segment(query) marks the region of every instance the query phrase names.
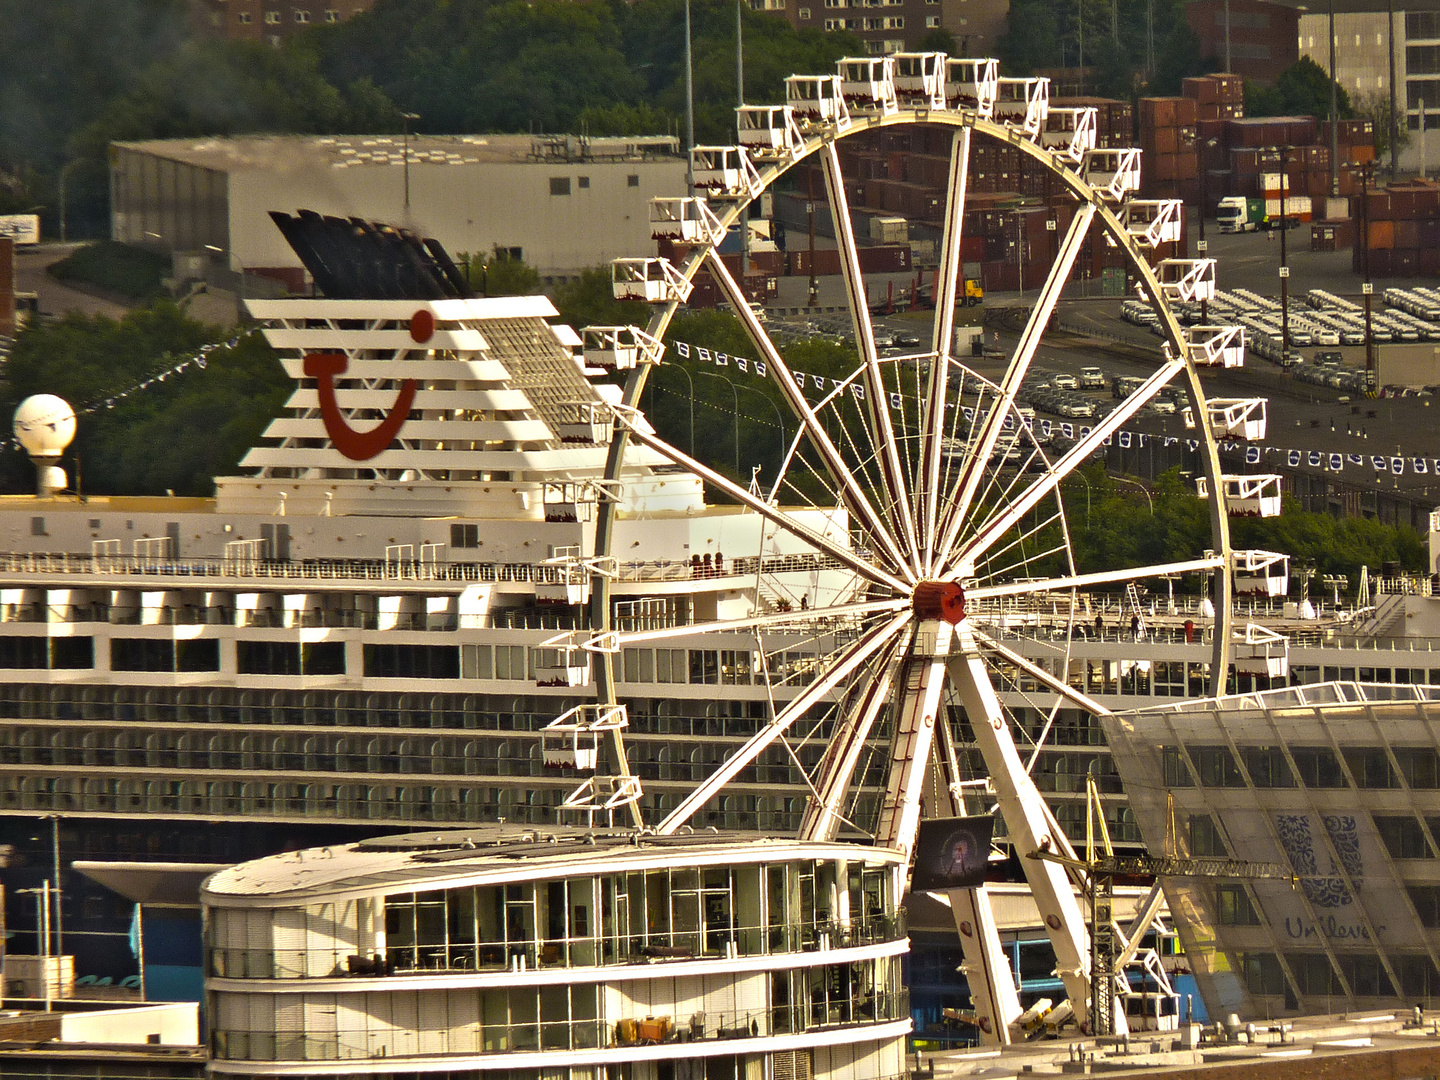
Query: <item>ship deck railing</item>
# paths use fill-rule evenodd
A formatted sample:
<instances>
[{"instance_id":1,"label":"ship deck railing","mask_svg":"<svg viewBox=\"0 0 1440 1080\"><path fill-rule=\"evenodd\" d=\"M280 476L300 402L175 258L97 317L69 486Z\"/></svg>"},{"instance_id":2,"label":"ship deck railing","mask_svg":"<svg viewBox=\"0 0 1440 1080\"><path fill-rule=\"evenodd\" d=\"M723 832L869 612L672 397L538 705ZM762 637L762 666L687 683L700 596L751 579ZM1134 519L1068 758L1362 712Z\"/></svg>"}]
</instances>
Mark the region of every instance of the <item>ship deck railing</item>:
<instances>
[{"instance_id":1,"label":"ship deck railing","mask_svg":"<svg viewBox=\"0 0 1440 1080\"><path fill-rule=\"evenodd\" d=\"M387 1025L368 1031L332 1031L315 1035L276 1031L274 1026L258 1030L216 1028L211 1033L211 1053L216 1060L289 1061L355 1060L573 1050L731 1040L794 1034L819 1029L872 1024L909 1018L909 993L898 989L745 1011L697 1012L684 1016L646 1014L602 1019L540 1020L517 1023L473 1022L446 1028L400 1030Z\"/></svg>"},{"instance_id":2,"label":"ship deck railing","mask_svg":"<svg viewBox=\"0 0 1440 1080\"><path fill-rule=\"evenodd\" d=\"M186 558L145 555L86 554L62 552L12 553L0 554L0 574L101 575L111 577L221 578L270 580L479 582L484 583L527 582L542 584L565 584L571 580L570 567L537 563L499 563L428 559L344 559ZM619 562L615 576L621 582L666 582L767 575L841 568L841 563L831 558L801 553L757 559L744 557L698 564L688 559L660 559Z\"/></svg>"},{"instance_id":3,"label":"ship deck railing","mask_svg":"<svg viewBox=\"0 0 1440 1080\"><path fill-rule=\"evenodd\" d=\"M829 920L733 928L712 928L615 937L548 938L539 940L392 946L384 954L341 956L332 950L279 950L212 947L209 951L209 974L215 978L282 979L394 976L401 977L439 973L544 970L562 968L618 967L682 960L755 957L855 948L901 940L908 932L903 910L890 916L876 915L844 924Z\"/></svg>"}]
</instances>

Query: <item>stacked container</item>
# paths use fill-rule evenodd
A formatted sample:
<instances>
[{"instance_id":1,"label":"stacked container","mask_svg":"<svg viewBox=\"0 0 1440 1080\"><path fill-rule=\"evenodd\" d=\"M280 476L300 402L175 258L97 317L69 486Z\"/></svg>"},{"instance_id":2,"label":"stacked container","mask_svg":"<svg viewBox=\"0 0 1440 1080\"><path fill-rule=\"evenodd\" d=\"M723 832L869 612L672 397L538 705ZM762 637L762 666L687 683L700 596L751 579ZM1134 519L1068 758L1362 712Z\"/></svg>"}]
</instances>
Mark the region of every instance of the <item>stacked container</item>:
<instances>
[{"instance_id":1,"label":"stacked container","mask_svg":"<svg viewBox=\"0 0 1440 1080\"><path fill-rule=\"evenodd\" d=\"M1139 143L1142 150L1142 193L1148 198L1180 198L1191 204L1198 199L1198 174L1199 164L1196 147L1197 104L1193 99L1186 97L1148 97L1139 99Z\"/></svg>"},{"instance_id":2,"label":"stacked container","mask_svg":"<svg viewBox=\"0 0 1440 1080\"><path fill-rule=\"evenodd\" d=\"M1243 78L1228 74L1213 74L1201 77L1187 78L1182 81L1182 94L1197 103L1197 121L1217 121L1242 118L1244 114Z\"/></svg>"},{"instance_id":3,"label":"stacked container","mask_svg":"<svg viewBox=\"0 0 1440 1080\"><path fill-rule=\"evenodd\" d=\"M1356 221L1357 239L1352 256L1352 270L1358 274L1364 271L1364 247L1369 246L1369 273L1376 278L1440 274L1440 187L1428 182L1416 181L1369 192L1365 202L1365 217Z\"/></svg>"}]
</instances>

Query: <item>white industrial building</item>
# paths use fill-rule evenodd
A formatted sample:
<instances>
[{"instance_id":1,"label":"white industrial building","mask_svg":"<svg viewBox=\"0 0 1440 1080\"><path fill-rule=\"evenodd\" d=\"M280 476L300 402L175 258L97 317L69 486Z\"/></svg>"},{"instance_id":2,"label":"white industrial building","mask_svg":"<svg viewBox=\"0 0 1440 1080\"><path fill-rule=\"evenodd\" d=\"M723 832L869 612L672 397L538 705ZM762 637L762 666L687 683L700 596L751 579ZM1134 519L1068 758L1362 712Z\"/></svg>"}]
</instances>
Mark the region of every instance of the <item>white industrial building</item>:
<instances>
[{"instance_id":1,"label":"white industrial building","mask_svg":"<svg viewBox=\"0 0 1440 1080\"><path fill-rule=\"evenodd\" d=\"M206 253L233 271L300 271L300 264L267 212L310 209L319 213L406 225L441 242L452 253L489 253L497 247L518 255L546 277L564 277L617 258L645 253L652 245L647 208L652 197L685 195L686 164L673 137L594 139L518 136L274 136L162 140L114 144L112 156L112 235L115 240L166 251Z\"/></svg>"}]
</instances>

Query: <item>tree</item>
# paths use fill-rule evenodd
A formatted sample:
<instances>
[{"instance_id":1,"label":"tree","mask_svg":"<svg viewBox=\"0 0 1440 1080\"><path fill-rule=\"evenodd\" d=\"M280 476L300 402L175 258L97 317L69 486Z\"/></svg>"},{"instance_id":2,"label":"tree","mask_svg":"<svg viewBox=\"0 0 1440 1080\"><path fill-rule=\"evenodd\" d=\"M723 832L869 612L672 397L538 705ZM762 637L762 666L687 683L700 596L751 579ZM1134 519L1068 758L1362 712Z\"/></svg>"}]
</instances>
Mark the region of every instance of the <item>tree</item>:
<instances>
[{"instance_id":1,"label":"tree","mask_svg":"<svg viewBox=\"0 0 1440 1080\"><path fill-rule=\"evenodd\" d=\"M168 490L187 495L210 495L215 475L233 474L246 450L257 443L266 425L280 410L294 385L260 334L245 335L233 346L219 346L207 352L205 368L192 364L180 373L171 373L182 361L195 357L202 345L220 340L223 332L188 319L173 303L164 300L131 313L122 320L74 315L55 322L33 324L20 333L5 370L6 382L0 408L11 409L31 393L58 393L74 406L80 418L72 454L79 459L85 492L116 494L160 494ZM34 471L17 450L0 456L0 477L10 490L31 490ZM163 373L167 377L139 390L140 385Z\"/></svg>"},{"instance_id":2,"label":"tree","mask_svg":"<svg viewBox=\"0 0 1440 1080\"><path fill-rule=\"evenodd\" d=\"M584 270L580 275L554 287L550 295L559 313L560 320L579 330L587 326L645 326L651 316L647 306L637 301L621 301L614 298L611 270L607 265Z\"/></svg>"},{"instance_id":3,"label":"tree","mask_svg":"<svg viewBox=\"0 0 1440 1080\"><path fill-rule=\"evenodd\" d=\"M476 295L497 297L506 296L529 295L539 291L540 281L539 273L517 256L496 245L489 256L477 256L467 252L460 252L455 259Z\"/></svg>"},{"instance_id":4,"label":"tree","mask_svg":"<svg viewBox=\"0 0 1440 1080\"><path fill-rule=\"evenodd\" d=\"M1377 157L1382 158L1389 154L1392 125L1396 135L1397 154L1408 148L1412 140L1406 116L1398 105L1392 113L1388 91L1371 91L1360 96L1356 102L1355 115L1372 121L1374 134L1374 144Z\"/></svg>"},{"instance_id":5,"label":"tree","mask_svg":"<svg viewBox=\"0 0 1440 1080\"><path fill-rule=\"evenodd\" d=\"M1331 108L1331 83L1325 70L1308 57L1303 57L1280 73L1273 87L1265 87L1247 80L1245 87L1245 106L1247 115L1260 116L1310 115L1329 119ZM1352 116L1350 99L1343 87L1335 83L1336 106L1341 119Z\"/></svg>"}]
</instances>

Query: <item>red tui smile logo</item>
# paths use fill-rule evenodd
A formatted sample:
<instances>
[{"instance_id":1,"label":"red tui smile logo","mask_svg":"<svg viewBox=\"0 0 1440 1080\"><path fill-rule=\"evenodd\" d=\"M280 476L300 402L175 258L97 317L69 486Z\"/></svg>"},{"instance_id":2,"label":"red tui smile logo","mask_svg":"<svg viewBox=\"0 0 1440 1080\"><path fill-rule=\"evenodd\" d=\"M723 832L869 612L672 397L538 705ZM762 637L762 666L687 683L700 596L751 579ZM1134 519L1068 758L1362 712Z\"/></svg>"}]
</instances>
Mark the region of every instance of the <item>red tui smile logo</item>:
<instances>
[{"instance_id":1,"label":"red tui smile logo","mask_svg":"<svg viewBox=\"0 0 1440 1080\"><path fill-rule=\"evenodd\" d=\"M316 380L320 410L325 429L335 447L346 457L355 461L365 461L378 455L390 445L407 419L417 391L417 382L408 378L401 383L395 403L378 425L367 431L355 431L340 412L334 380L347 371L348 359L345 354L337 352L315 352L304 356L303 369L305 375Z\"/></svg>"}]
</instances>

